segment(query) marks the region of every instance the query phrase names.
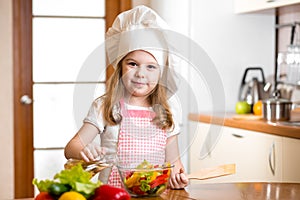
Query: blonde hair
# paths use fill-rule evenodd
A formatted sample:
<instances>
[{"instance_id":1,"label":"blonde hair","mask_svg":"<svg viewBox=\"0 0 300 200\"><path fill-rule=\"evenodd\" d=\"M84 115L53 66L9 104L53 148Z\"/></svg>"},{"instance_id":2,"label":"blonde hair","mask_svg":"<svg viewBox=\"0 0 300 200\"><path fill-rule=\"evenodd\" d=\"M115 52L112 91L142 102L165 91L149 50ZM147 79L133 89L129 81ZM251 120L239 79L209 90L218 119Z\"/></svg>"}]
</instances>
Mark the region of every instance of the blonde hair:
<instances>
[{"instance_id":1,"label":"blonde hair","mask_svg":"<svg viewBox=\"0 0 300 200\"><path fill-rule=\"evenodd\" d=\"M125 89L121 79L122 75L122 59L118 64L117 68L113 73L111 77L108 81L106 93L100 97L103 103L100 109L101 109L103 117L107 124L108 125L116 125L120 123L122 119L120 112L120 107L119 102L123 96ZM160 129L167 130L173 128L174 124L170 107L167 100L166 89L163 85L158 83L151 93L148 97L149 103L152 107L156 115L153 121Z\"/></svg>"}]
</instances>

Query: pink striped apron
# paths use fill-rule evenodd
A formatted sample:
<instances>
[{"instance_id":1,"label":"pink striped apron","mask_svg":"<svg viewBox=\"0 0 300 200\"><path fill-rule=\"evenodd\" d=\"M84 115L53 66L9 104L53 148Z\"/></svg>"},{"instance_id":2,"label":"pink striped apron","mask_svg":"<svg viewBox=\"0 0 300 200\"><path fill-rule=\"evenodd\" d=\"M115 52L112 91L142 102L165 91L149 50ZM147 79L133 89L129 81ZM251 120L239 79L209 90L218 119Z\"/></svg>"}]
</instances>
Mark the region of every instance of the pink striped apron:
<instances>
[{"instance_id":1,"label":"pink striped apron","mask_svg":"<svg viewBox=\"0 0 300 200\"><path fill-rule=\"evenodd\" d=\"M151 122L155 115L155 112L148 110L128 110L125 105L123 100L120 101L121 107L122 121L120 125L120 129L119 133L118 140L117 154L121 165L127 167L135 167L143 161L146 160L152 164L163 164L165 161L165 151L167 136L166 132L158 127ZM116 167L114 166L112 169L108 182L108 184L113 185L117 187L121 187L121 181Z\"/></svg>"}]
</instances>

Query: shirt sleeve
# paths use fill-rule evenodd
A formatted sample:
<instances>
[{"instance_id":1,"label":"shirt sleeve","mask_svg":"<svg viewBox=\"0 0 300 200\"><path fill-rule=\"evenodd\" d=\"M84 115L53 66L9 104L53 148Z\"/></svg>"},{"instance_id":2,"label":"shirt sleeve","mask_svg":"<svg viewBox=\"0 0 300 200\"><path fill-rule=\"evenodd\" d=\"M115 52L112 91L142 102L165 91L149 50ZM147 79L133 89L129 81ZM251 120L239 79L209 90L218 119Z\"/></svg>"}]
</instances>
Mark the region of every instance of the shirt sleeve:
<instances>
[{"instance_id":1,"label":"shirt sleeve","mask_svg":"<svg viewBox=\"0 0 300 200\"><path fill-rule=\"evenodd\" d=\"M84 119L83 122L92 124L93 125L101 132L103 132L105 127L103 117L101 111L101 106L102 102L100 98L94 100L89 110L87 115Z\"/></svg>"}]
</instances>

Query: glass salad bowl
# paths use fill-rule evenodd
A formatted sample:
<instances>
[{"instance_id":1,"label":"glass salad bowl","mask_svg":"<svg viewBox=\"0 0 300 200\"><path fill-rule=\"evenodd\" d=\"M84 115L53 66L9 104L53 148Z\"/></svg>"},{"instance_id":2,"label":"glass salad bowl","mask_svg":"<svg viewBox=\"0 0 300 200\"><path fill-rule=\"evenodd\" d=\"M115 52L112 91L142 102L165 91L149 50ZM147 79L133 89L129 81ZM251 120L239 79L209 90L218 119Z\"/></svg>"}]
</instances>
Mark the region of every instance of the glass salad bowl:
<instances>
[{"instance_id":1,"label":"glass salad bowl","mask_svg":"<svg viewBox=\"0 0 300 200\"><path fill-rule=\"evenodd\" d=\"M164 192L167 188L170 176L172 166L169 164L158 165L154 166L149 164L145 165L142 164L134 168L118 166L120 176L123 186L129 194L133 197L149 197L158 196Z\"/></svg>"}]
</instances>

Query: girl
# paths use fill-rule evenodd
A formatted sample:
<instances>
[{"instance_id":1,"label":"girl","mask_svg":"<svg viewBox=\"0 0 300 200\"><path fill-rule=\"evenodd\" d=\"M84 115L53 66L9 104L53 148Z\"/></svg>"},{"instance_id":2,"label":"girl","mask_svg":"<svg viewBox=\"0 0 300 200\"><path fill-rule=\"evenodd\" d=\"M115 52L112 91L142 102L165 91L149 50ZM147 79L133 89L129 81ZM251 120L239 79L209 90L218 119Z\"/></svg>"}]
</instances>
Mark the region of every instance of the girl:
<instances>
[{"instance_id":1,"label":"girl","mask_svg":"<svg viewBox=\"0 0 300 200\"><path fill-rule=\"evenodd\" d=\"M170 162L175 165L172 171L169 186L174 189L179 189L184 187L188 184L188 180L183 172L183 167L179 155L177 136L179 132L178 125L174 120L168 100L166 86L162 84L162 67L159 63L163 57L161 52L139 47L130 51L124 56L120 58L113 74L109 81L107 91L104 95L94 101L85 120L83 125L77 133L65 147L65 155L67 159L71 158L82 159L86 161L91 161L103 156L117 156L119 161L123 165L135 166L145 160L152 164L162 164L166 162ZM115 166L104 170L100 172L99 179L103 182L117 186L121 186L119 175ZM139 9L135 8L129 12L149 12L148 8L143 7ZM101 145L92 142L100 132Z\"/></svg>"}]
</instances>

